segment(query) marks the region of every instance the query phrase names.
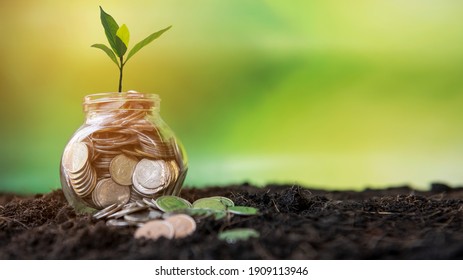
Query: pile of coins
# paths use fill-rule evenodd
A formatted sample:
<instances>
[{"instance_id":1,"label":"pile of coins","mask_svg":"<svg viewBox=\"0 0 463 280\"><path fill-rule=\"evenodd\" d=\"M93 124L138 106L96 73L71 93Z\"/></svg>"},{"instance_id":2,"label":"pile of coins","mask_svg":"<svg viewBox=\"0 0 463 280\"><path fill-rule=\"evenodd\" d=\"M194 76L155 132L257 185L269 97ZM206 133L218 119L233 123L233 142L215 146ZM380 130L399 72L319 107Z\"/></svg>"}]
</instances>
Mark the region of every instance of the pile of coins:
<instances>
[{"instance_id":1,"label":"pile of coins","mask_svg":"<svg viewBox=\"0 0 463 280\"><path fill-rule=\"evenodd\" d=\"M93 219L106 219L106 224L109 226L121 227L134 226L138 227L134 235L136 239L142 237L155 240L161 237L170 238L182 238L191 234L196 230L196 221L192 217L199 219L207 217L214 216L216 220L222 219L231 214L242 215L256 215L259 211L254 207L236 206L233 201L225 197L218 196L199 199L192 203L182 198L175 196L162 196L155 199L144 198L140 200L126 204L113 204L99 211L93 215Z\"/></svg>"},{"instance_id":2,"label":"pile of coins","mask_svg":"<svg viewBox=\"0 0 463 280\"><path fill-rule=\"evenodd\" d=\"M148 99L141 100L139 95L134 95L133 100L129 99L118 102L101 102L93 104L85 126L78 131L65 149L62 160L62 170L66 183L78 199L86 205L96 209L103 209L114 204L125 204L147 198L153 198L163 195L178 194L186 174L187 169L183 162L183 156L173 136L166 137L152 119L152 111L148 110L153 104Z\"/></svg>"}]
</instances>

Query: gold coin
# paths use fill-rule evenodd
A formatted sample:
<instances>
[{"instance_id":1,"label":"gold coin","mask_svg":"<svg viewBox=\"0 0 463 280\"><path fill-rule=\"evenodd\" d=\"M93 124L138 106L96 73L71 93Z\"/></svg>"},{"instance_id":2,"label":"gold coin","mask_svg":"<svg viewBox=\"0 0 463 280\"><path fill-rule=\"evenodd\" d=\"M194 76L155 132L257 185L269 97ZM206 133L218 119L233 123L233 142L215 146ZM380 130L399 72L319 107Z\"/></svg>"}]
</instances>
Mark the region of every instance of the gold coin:
<instances>
[{"instance_id":1,"label":"gold coin","mask_svg":"<svg viewBox=\"0 0 463 280\"><path fill-rule=\"evenodd\" d=\"M65 151L63 158L63 165L66 170L71 173L76 173L84 169L89 157L89 152L88 148L84 143L80 142L76 142L68 146Z\"/></svg>"},{"instance_id":2,"label":"gold coin","mask_svg":"<svg viewBox=\"0 0 463 280\"><path fill-rule=\"evenodd\" d=\"M109 169L112 178L115 182L119 184L128 186L132 184L132 177L134 169L138 162L137 158L129 157L123 154L121 154L115 157L114 157L110 164Z\"/></svg>"},{"instance_id":3,"label":"gold coin","mask_svg":"<svg viewBox=\"0 0 463 280\"><path fill-rule=\"evenodd\" d=\"M176 214L178 215L173 215L168 217L165 221L173 225L174 231L174 236L176 239L179 238L183 238L187 236L192 234L196 229L196 223L193 218L185 214Z\"/></svg>"},{"instance_id":4,"label":"gold coin","mask_svg":"<svg viewBox=\"0 0 463 280\"><path fill-rule=\"evenodd\" d=\"M115 182L110 178L104 179L99 181L94 190L92 194L92 198L95 204L103 208L115 203L118 204L125 204L129 201L130 197L130 187L120 185Z\"/></svg>"},{"instance_id":5,"label":"gold coin","mask_svg":"<svg viewBox=\"0 0 463 280\"><path fill-rule=\"evenodd\" d=\"M92 169L91 169L88 174L86 179L84 181L76 183L72 182L74 190L79 196L84 197L89 195L94 189L97 183L97 177L96 170Z\"/></svg>"},{"instance_id":6,"label":"gold coin","mask_svg":"<svg viewBox=\"0 0 463 280\"><path fill-rule=\"evenodd\" d=\"M174 230L173 225L165 221L155 220L154 221L150 221L146 223L135 231L134 236L136 238L145 238L149 239L156 240L161 237L164 237L168 239L172 239L174 236Z\"/></svg>"},{"instance_id":7,"label":"gold coin","mask_svg":"<svg viewBox=\"0 0 463 280\"><path fill-rule=\"evenodd\" d=\"M138 157L142 156L140 154L136 152L131 149L123 148L125 149L121 149L122 152L128 156L133 156Z\"/></svg>"},{"instance_id":8,"label":"gold coin","mask_svg":"<svg viewBox=\"0 0 463 280\"><path fill-rule=\"evenodd\" d=\"M175 183L177 180L179 176L179 168L175 160L172 160L168 162L168 164L171 174L170 182L169 185L171 186L175 185Z\"/></svg>"}]
</instances>

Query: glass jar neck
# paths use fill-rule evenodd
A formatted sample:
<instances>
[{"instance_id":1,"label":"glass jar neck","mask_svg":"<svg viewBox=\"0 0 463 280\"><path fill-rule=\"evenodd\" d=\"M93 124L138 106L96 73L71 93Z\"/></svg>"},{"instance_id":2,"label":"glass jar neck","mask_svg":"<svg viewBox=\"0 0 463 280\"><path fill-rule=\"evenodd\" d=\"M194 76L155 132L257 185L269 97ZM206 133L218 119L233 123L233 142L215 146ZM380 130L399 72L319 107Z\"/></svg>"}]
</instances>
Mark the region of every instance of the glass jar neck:
<instances>
[{"instance_id":1,"label":"glass jar neck","mask_svg":"<svg viewBox=\"0 0 463 280\"><path fill-rule=\"evenodd\" d=\"M151 115L158 114L160 106L160 99L158 95L152 94L133 92L117 92L93 94L85 96L83 104L83 109L87 117L94 115L112 113L133 111L131 112L144 112Z\"/></svg>"}]
</instances>

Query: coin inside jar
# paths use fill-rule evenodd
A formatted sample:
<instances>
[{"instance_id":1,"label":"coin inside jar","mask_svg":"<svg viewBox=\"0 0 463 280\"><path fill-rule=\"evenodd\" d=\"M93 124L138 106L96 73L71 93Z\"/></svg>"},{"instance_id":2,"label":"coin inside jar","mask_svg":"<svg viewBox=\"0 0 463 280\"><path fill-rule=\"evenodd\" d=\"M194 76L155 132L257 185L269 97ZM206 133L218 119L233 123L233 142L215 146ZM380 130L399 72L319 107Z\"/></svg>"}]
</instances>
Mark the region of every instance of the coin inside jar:
<instances>
[{"instance_id":1,"label":"coin inside jar","mask_svg":"<svg viewBox=\"0 0 463 280\"><path fill-rule=\"evenodd\" d=\"M157 160L141 159L137 164L133 173L133 180L134 186L137 190L143 194L153 194L166 185L166 176L168 176L166 169L166 163L161 160Z\"/></svg>"},{"instance_id":2,"label":"coin inside jar","mask_svg":"<svg viewBox=\"0 0 463 280\"><path fill-rule=\"evenodd\" d=\"M110 173L111 177L115 182L119 184L128 186L132 184L132 177L134 169L138 162L137 158L127 156L123 154L119 154L111 160L109 168Z\"/></svg>"},{"instance_id":3,"label":"coin inside jar","mask_svg":"<svg viewBox=\"0 0 463 280\"><path fill-rule=\"evenodd\" d=\"M106 178L108 179L103 179L99 181L92 195L93 202L97 205L103 208L115 203L120 204L125 204L129 201L130 197L130 188L126 186L119 185L110 178Z\"/></svg>"},{"instance_id":4,"label":"coin inside jar","mask_svg":"<svg viewBox=\"0 0 463 280\"><path fill-rule=\"evenodd\" d=\"M89 157L89 152L88 148L84 143L80 142L70 144L66 151L63 158L63 165L67 171L72 173L76 173L84 169Z\"/></svg>"}]
</instances>

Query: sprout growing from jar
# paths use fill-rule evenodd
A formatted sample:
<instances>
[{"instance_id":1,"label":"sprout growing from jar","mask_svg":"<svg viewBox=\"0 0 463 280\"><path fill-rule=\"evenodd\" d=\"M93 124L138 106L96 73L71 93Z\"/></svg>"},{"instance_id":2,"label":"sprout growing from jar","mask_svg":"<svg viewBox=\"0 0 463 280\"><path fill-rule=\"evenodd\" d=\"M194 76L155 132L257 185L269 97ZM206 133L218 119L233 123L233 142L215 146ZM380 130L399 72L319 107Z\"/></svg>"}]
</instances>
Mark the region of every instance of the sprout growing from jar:
<instances>
[{"instance_id":1,"label":"sprout growing from jar","mask_svg":"<svg viewBox=\"0 0 463 280\"><path fill-rule=\"evenodd\" d=\"M141 49L159 37L165 32L171 28L171 26L153 33L136 44L128 53L125 59L124 58L128 48L130 36L129 30L125 24L119 26L112 16L106 13L100 5L100 14L101 22L104 28L106 36L111 47L111 48L104 44L93 44L91 47L102 49L118 67L119 71L119 80L118 91L122 92L122 87L123 69L128 60Z\"/></svg>"}]
</instances>

